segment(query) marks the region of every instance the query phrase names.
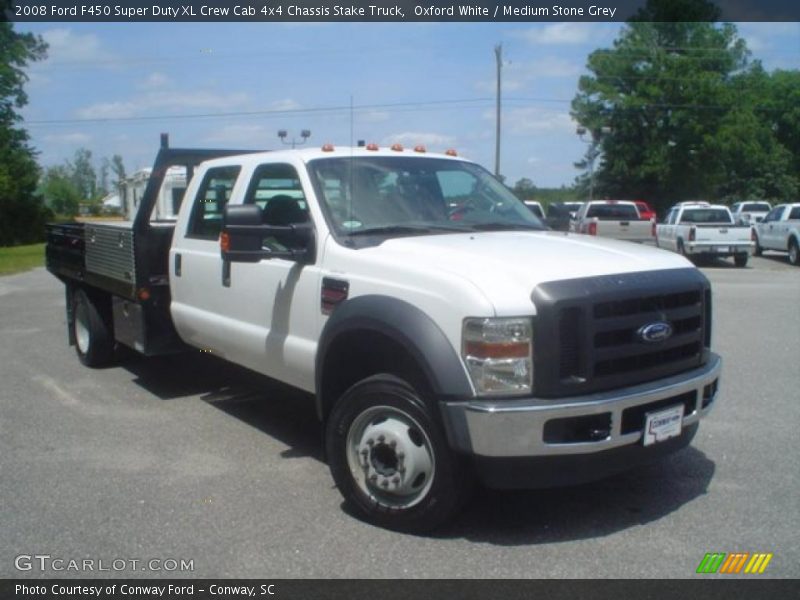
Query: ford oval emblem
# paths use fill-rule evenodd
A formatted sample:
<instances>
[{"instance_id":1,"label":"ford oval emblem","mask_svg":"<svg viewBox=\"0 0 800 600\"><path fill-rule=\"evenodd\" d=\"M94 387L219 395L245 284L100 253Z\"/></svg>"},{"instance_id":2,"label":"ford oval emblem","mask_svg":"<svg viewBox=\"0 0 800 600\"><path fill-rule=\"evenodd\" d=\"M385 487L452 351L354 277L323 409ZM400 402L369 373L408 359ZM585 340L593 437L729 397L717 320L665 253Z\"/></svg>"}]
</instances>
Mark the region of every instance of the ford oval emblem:
<instances>
[{"instance_id":1,"label":"ford oval emblem","mask_svg":"<svg viewBox=\"0 0 800 600\"><path fill-rule=\"evenodd\" d=\"M654 322L643 326L636 332L640 340L647 343L653 343L662 342L670 338L673 332L672 326L666 322Z\"/></svg>"}]
</instances>

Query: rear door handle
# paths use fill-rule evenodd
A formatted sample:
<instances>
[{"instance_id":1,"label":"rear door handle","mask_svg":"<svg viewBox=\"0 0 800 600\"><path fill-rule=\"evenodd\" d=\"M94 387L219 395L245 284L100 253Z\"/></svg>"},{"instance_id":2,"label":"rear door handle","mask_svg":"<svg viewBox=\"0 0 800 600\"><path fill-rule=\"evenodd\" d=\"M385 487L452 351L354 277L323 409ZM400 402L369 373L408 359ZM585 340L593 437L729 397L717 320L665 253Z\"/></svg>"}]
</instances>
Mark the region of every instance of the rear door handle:
<instances>
[{"instance_id":1,"label":"rear door handle","mask_svg":"<svg viewBox=\"0 0 800 600\"><path fill-rule=\"evenodd\" d=\"M181 277L182 258L180 253L176 253L174 257L174 273L176 277Z\"/></svg>"}]
</instances>

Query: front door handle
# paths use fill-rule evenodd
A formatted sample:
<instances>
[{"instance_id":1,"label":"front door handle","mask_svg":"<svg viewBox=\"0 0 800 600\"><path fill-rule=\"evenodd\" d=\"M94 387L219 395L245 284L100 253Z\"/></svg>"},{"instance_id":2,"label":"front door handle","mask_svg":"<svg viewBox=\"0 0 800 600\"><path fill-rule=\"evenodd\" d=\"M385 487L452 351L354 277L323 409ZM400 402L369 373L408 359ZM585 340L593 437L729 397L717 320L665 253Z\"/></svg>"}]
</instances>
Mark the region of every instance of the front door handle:
<instances>
[{"instance_id":1,"label":"front door handle","mask_svg":"<svg viewBox=\"0 0 800 600\"><path fill-rule=\"evenodd\" d=\"M182 258L180 253L176 253L174 257L174 273L176 277L181 277Z\"/></svg>"}]
</instances>

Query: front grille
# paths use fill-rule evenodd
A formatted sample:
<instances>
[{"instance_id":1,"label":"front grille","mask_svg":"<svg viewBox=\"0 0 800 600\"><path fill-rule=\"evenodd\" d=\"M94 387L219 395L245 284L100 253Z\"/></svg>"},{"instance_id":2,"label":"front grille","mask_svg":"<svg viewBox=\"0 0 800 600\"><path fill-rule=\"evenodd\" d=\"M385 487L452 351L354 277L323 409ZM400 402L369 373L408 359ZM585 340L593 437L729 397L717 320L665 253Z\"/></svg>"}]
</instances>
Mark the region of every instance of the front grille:
<instances>
[{"instance_id":1,"label":"front grille","mask_svg":"<svg viewBox=\"0 0 800 600\"><path fill-rule=\"evenodd\" d=\"M537 308L534 362L536 394L554 397L606 390L658 379L701 365L705 360L710 339L710 291L707 279L695 268L668 271L637 273L553 282L539 285L531 296ZM646 342L640 332L646 325L664 322L671 326L672 334L664 341Z\"/></svg>"}]
</instances>

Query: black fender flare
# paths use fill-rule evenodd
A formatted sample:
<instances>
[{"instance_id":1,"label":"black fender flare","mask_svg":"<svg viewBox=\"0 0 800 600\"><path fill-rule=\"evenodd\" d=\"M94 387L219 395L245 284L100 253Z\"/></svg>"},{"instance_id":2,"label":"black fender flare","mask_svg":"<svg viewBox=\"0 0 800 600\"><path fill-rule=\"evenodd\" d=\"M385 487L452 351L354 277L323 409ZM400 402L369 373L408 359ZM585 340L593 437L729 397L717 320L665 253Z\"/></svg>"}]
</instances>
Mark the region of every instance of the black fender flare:
<instances>
[{"instance_id":1,"label":"black fender flare","mask_svg":"<svg viewBox=\"0 0 800 600\"><path fill-rule=\"evenodd\" d=\"M337 306L333 314L324 326L319 342L315 365L316 409L320 419L324 421L326 400L322 382L327 355L331 345L343 334L359 330L366 330L384 335L400 345L411 355L422 370L433 392L439 397L471 397L473 393L472 387L459 356L443 332L431 317L410 303L392 297L377 295L365 295L350 299Z\"/></svg>"}]
</instances>

